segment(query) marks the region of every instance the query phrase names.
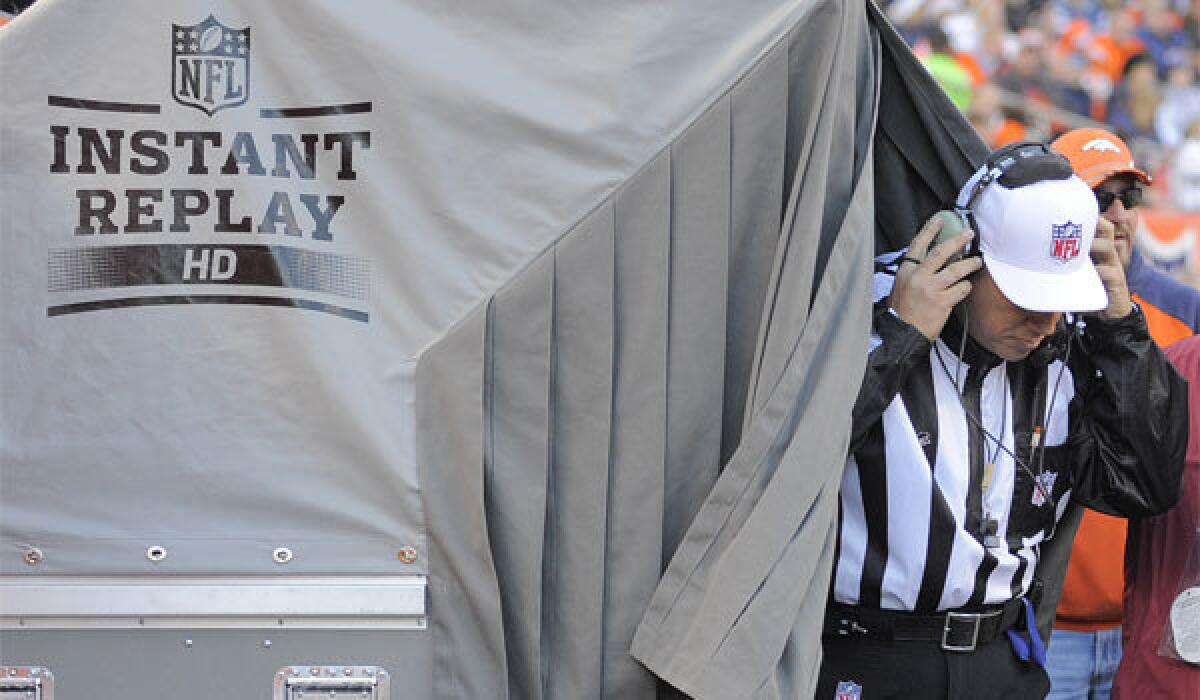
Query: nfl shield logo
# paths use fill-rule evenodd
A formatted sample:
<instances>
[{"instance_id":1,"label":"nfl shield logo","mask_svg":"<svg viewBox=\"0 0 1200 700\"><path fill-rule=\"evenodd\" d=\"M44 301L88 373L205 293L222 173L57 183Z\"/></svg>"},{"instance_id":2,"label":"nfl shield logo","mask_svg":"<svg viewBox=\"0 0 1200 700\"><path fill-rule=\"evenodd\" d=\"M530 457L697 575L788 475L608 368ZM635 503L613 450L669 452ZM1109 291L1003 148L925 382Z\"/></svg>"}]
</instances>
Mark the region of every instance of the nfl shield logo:
<instances>
[{"instance_id":1,"label":"nfl shield logo","mask_svg":"<svg viewBox=\"0 0 1200 700\"><path fill-rule=\"evenodd\" d=\"M1047 501L1048 497L1052 494L1057 475L1054 471L1045 471L1038 475L1033 490L1031 501L1033 506L1040 507L1044 505Z\"/></svg>"},{"instance_id":2,"label":"nfl shield logo","mask_svg":"<svg viewBox=\"0 0 1200 700\"><path fill-rule=\"evenodd\" d=\"M223 25L211 15L196 25L172 25L172 93L175 101L185 106L196 108L211 116L219 110L245 104L248 98L249 80L250 28L234 29Z\"/></svg>"},{"instance_id":3,"label":"nfl shield logo","mask_svg":"<svg viewBox=\"0 0 1200 700\"><path fill-rule=\"evenodd\" d=\"M862 686L850 681L839 681L836 689L835 700L860 700L861 696Z\"/></svg>"},{"instance_id":4,"label":"nfl shield logo","mask_svg":"<svg viewBox=\"0 0 1200 700\"><path fill-rule=\"evenodd\" d=\"M1052 225L1052 237L1051 258L1061 263L1066 263L1073 259L1080 253L1082 237L1082 226L1069 221L1060 225Z\"/></svg>"}]
</instances>

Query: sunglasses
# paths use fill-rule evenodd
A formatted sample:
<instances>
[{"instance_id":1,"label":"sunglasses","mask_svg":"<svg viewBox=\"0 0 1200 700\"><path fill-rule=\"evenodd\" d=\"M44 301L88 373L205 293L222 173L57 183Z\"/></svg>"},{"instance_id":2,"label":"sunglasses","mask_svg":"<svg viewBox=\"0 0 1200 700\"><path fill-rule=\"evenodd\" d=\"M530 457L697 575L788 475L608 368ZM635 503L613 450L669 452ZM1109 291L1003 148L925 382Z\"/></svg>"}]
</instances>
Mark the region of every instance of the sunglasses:
<instances>
[{"instance_id":1,"label":"sunglasses","mask_svg":"<svg viewBox=\"0 0 1200 700\"><path fill-rule=\"evenodd\" d=\"M1115 200L1119 198L1125 209L1132 209L1140 205L1143 199L1143 190L1139 187L1133 186L1117 193L1101 189L1095 189L1093 191L1098 202L1100 212L1105 212L1111 207Z\"/></svg>"}]
</instances>

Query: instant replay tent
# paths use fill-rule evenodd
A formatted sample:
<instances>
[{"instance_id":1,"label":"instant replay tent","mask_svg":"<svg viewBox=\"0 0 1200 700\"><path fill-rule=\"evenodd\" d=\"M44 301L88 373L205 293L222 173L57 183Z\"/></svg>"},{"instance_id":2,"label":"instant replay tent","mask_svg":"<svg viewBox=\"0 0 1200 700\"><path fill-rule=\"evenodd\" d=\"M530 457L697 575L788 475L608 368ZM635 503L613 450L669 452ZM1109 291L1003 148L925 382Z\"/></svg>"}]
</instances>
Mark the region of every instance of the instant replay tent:
<instances>
[{"instance_id":1,"label":"instant replay tent","mask_svg":"<svg viewBox=\"0 0 1200 700\"><path fill-rule=\"evenodd\" d=\"M0 695L18 688L61 698L363 697L461 698L710 697L812 697L850 407L864 366L872 250L899 247L954 192L984 148L872 4L850 0L542 2L234 2L230 0L42 0L0 32L0 664L10 667Z\"/></svg>"}]
</instances>

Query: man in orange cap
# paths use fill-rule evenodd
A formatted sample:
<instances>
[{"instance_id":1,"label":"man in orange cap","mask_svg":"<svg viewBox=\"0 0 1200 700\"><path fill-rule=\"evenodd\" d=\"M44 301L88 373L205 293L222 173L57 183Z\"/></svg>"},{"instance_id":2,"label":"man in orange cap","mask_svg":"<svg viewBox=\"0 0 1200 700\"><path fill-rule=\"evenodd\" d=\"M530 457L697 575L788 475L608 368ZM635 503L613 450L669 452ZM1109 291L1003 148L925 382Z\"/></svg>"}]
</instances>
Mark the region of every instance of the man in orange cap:
<instances>
[{"instance_id":1,"label":"man in orange cap","mask_svg":"<svg viewBox=\"0 0 1200 700\"><path fill-rule=\"evenodd\" d=\"M1047 668L1051 681L1050 699L1108 697L1122 652L1122 627L1123 562L1126 537L1126 520L1086 509L1073 547L1048 654ZM1069 131L1053 142L1052 147L1067 157L1077 175L1095 191L1102 217L1114 224L1116 245L1134 301L1142 308L1151 336L1163 347L1200 330L1200 291L1180 283L1145 262L1134 246L1144 185L1151 183L1150 177L1136 165L1125 141L1104 129L1086 128Z\"/></svg>"},{"instance_id":2,"label":"man in orange cap","mask_svg":"<svg viewBox=\"0 0 1200 700\"><path fill-rule=\"evenodd\" d=\"M1145 263L1134 245L1139 219L1137 208L1143 200L1143 186L1151 184L1151 178L1135 165L1131 151L1122 139L1103 129L1086 128L1068 131L1053 142L1052 147L1067 157L1076 173L1096 193L1102 216L1114 224L1117 250L1125 267L1129 286L1146 317L1152 335L1162 347L1195 333L1200 327L1200 293Z\"/></svg>"}]
</instances>

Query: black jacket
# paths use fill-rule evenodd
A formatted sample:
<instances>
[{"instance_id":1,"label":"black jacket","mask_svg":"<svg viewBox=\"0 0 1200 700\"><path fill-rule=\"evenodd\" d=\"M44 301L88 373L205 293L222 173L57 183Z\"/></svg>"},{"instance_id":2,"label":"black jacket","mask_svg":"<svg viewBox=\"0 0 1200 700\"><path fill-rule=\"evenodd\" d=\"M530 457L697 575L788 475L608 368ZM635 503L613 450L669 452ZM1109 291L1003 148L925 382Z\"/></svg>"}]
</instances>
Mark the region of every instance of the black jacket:
<instances>
[{"instance_id":1,"label":"black jacket","mask_svg":"<svg viewBox=\"0 0 1200 700\"><path fill-rule=\"evenodd\" d=\"M1075 382L1076 394L1071 403L1067 461L1071 467L1073 501L1102 512L1129 518L1149 517L1169 510L1180 498L1184 458L1188 439L1187 385L1150 337L1141 311L1136 309L1126 318L1111 322L1088 317L1080 329L1062 322L1059 331L1014 370L1014 376L1041 371L1051 360L1065 358ZM930 340L878 304L873 328L883 342L871 353L854 410L850 450L853 455L901 389L907 372L929 364ZM1001 361L967 338L965 361L993 366ZM953 320L942 334L948 345L957 348L960 332Z\"/></svg>"}]
</instances>

